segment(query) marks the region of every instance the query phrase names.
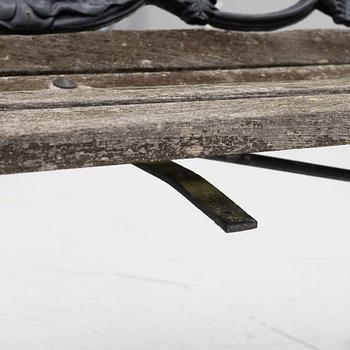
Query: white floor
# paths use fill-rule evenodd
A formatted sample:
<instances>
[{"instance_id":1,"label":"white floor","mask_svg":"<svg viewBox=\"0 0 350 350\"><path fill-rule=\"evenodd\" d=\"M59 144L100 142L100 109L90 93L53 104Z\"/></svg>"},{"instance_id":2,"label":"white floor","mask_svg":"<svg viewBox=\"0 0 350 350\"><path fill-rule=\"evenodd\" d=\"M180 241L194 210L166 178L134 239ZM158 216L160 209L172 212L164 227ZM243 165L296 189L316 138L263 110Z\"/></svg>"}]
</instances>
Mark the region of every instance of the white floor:
<instances>
[{"instance_id":1,"label":"white floor","mask_svg":"<svg viewBox=\"0 0 350 350\"><path fill-rule=\"evenodd\" d=\"M350 350L350 242L349 213L350 184L200 160L189 160L180 162L195 170L215 184L259 220L260 229L236 235L226 235L195 208L168 186L131 166L32 174L0 177L0 214L1 220L0 273L0 349L9 350L123 350L211 350L215 349L274 350L305 349ZM350 146L327 149L273 153L291 158L350 168Z\"/></svg>"}]
</instances>

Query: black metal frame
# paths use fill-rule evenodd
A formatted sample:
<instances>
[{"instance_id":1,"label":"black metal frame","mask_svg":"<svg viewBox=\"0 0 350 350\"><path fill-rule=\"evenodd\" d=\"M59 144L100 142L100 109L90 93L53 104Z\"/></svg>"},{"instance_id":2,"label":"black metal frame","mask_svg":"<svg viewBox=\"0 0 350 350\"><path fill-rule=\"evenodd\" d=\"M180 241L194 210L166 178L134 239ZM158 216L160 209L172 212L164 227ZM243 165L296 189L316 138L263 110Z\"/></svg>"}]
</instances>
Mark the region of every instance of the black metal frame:
<instances>
[{"instance_id":1,"label":"black metal frame","mask_svg":"<svg viewBox=\"0 0 350 350\"><path fill-rule=\"evenodd\" d=\"M339 181L350 182L350 170L346 169L331 167L291 160L284 159L262 155L256 154L245 154L243 155L231 155L212 157L209 159L229 163L233 163L241 165L245 165L253 167L257 167L266 169L292 173L302 175L310 176Z\"/></svg>"},{"instance_id":2,"label":"black metal frame","mask_svg":"<svg viewBox=\"0 0 350 350\"><path fill-rule=\"evenodd\" d=\"M247 15L222 12L216 6L216 0L40 0L0 0L0 34L44 34L81 31L100 28L114 23L131 14L144 5L154 5L174 14L189 24L200 25L210 25L217 28L230 30L253 31L268 31L288 26L300 21L309 15L315 10L319 10L332 17L336 23L350 26L350 0L300 0L294 5L280 11L262 15ZM185 168L171 162L153 163L134 164L139 168L157 177L171 185L219 225L227 232L233 232L256 228L257 222L221 192L202 178ZM350 170L330 168L283 160L253 155L227 156L211 158L220 161L236 163L335 179L346 181L350 181ZM62 88L75 88L75 84L66 79L56 79L53 84Z\"/></svg>"},{"instance_id":3,"label":"black metal frame","mask_svg":"<svg viewBox=\"0 0 350 350\"><path fill-rule=\"evenodd\" d=\"M239 232L257 228L257 221L206 180L189 170L173 162L155 162L151 163L143 163L135 164L137 167L153 175L169 184L223 229L227 233ZM350 170L325 166L283 159L261 155L253 154L245 154L241 155L230 155L211 157L207 159L223 162L256 167L317 177L328 179L350 182Z\"/></svg>"},{"instance_id":4,"label":"black metal frame","mask_svg":"<svg viewBox=\"0 0 350 350\"><path fill-rule=\"evenodd\" d=\"M167 183L185 197L189 201L211 219L227 233L240 232L257 228L257 221L248 214L240 207L224 194L203 178L190 170L176 163L169 161L164 162L142 163L135 164L135 166Z\"/></svg>"},{"instance_id":5,"label":"black metal frame","mask_svg":"<svg viewBox=\"0 0 350 350\"><path fill-rule=\"evenodd\" d=\"M220 29L247 31L269 31L288 26L302 20L315 10L319 10L332 17L336 23L350 26L350 0L300 0L294 5L280 11L259 15L251 15L230 13L221 11L216 7L216 0L41 0L0 0L0 34L41 34L82 31L96 29L112 24L128 16L144 5L154 5L174 14L189 24L200 25L210 25Z\"/></svg>"}]
</instances>

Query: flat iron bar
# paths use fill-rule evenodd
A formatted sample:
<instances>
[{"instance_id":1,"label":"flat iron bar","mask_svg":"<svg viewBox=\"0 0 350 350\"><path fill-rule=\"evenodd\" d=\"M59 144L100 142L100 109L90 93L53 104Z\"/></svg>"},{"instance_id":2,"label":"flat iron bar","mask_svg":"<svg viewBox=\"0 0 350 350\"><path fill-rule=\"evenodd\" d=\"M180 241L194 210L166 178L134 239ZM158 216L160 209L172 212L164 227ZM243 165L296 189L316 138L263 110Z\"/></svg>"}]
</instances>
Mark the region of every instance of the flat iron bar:
<instances>
[{"instance_id":1,"label":"flat iron bar","mask_svg":"<svg viewBox=\"0 0 350 350\"><path fill-rule=\"evenodd\" d=\"M255 154L245 154L243 155L230 155L211 157L209 159L223 162L232 163L268 169L299 174L330 179L349 182L350 180L350 170L314 164L290 160Z\"/></svg>"},{"instance_id":2,"label":"flat iron bar","mask_svg":"<svg viewBox=\"0 0 350 350\"><path fill-rule=\"evenodd\" d=\"M176 163L170 161L160 162L136 163L135 166L148 173L162 180L174 188L211 219L227 233L238 232L257 228L257 221L249 215L229 198L207 181L195 173L184 167Z\"/></svg>"}]
</instances>

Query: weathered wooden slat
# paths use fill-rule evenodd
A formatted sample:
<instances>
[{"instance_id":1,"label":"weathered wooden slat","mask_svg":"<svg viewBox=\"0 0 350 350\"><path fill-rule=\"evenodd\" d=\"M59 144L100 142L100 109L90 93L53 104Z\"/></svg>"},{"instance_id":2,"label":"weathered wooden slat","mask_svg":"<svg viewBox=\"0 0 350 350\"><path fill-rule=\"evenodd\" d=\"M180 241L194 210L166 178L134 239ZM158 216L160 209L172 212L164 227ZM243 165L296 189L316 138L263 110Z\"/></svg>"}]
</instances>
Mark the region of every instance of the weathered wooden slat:
<instances>
[{"instance_id":1,"label":"weathered wooden slat","mask_svg":"<svg viewBox=\"0 0 350 350\"><path fill-rule=\"evenodd\" d=\"M350 64L350 32L345 30L322 30L278 32L273 34L225 32L221 31L181 30L179 31L159 31L131 32L119 31L104 33L100 32L26 37L0 36L0 75L27 75L73 73L79 74L90 73L102 73L186 70L228 69L245 68L311 65L331 65Z\"/></svg>"},{"instance_id":2,"label":"weathered wooden slat","mask_svg":"<svg viewBox=\"0 0 350 350\"><path fill-rule=\"evenodd\" d=\"M183 85L206 84L235 83L264 82L275 82L305 80L344 79L350 79L350 65L317 65L313 66L287 67L272 67L268 68L244 69L188 71L139 72L129 73L84 74L59 75L62 77L66 77L75 81L80 86L99 88L130 87L170 86ZM52 85L52 81L58 77L55 75L40 75L36 76L12 76L0 77L0 92L13 91L24 91L43 90L47 89Z\"/></svg>"},{"instance_id":3,"label":"weathered wooden slat","mask_svg":"<svg viewBox=\"0 0 350 350\"><path fill-rule=\"evenodd\" d=\"M317 147L350 143L350 99L349 84L341 80L318 83L305 82L247 85L217 85L203 86L139 89L101 89L102 96L97 93L98 89L81 89L67 91L55 90L45 92L39 104L35 93L1 93L0 130L0 174L32 171L71 168L166 160L181 158L256 152L297 148Z\"/></svg>"},{"instance_id":4,"label":"weathered wooden slat","mask_svg":"<svg viewBox=\"0 0 350 350\"><path fill-rule=\"evenodd\" d=\"M109 88L111 89L93 88L83 86L79 88L66 90L57 88L52 85L49 89L37 91L0 92L0 111L29 109L65 108L128 105L160 104L180 102L213 101L214 105L224 100L259 99L277 97L308 96L350 94L350 79L344 79L332 80L324 80L320 83L312 81L252 83L240 84L227 84L195 85L159 87Z\"/></svg>"},{"instance_id":5,"label":"weathered wooden slat","mask_svg":"<svg viewBox=\"0 0 350 350\"><path fill-rule=\"evenodd\" d=\"M86 33L32 37L0 37L0 174L21 172L167 160L179 158L198 157L346 144L350 144L350 32L329 30L280 32L265 34L191 30L185 31ZM53 79L61 74L77 81L78 89L62 90L52 86Z\"/></svg>"}]
</instances>

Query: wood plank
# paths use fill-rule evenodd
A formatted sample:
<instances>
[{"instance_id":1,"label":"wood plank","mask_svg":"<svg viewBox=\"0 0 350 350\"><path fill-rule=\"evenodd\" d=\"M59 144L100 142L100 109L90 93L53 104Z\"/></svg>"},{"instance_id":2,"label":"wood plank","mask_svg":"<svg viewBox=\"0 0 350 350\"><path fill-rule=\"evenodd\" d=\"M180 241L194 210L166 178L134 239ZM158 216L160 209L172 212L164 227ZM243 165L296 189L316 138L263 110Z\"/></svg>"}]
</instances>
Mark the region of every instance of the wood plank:
<instances>
[{"instance_id":1,"label":"wood plank","mask_svg":"<svg viewBox=\"0 0 350 350\"><path fill-rule=\"evenodd\" d=\"M312 81L290 82L275 82L236 84L196 85L156 87L136 87L103 89L83 86L75 89L60 89L52 86L48 89L39 91L28 91L0 92L0 111L28 109L68 108L81 107L100 107L124 105L161 104L178 102L211 101L215 104L225 100L250 99L256 98L260 99L274 97L311 96L324 95L350 94L350 79L333 79L331 80L323 80L322 83Z\"/></svg>"},{"instance_id":2,"label":"wood plank","mask_svg":"<svg viewBox=\"0 0 350 350\"><path fill-rule=\"evenodd\" d=\"M202 86L137 89L102 89L98 95L98 89L48 90L38 102L37 92L12 93L1 93L0 130L0 174L21 172L72 168L176 159L180 158L235 154L297 148L317 147L350 143L350 97L349 84L345 81L337 80L320 83L304 82L288 83Z\"/></svg>"},{"instance_id":3,"label":"wood plank","mask_svg":"<svg viewBox=\"0 0 350 350\"><path fill-rule=\"evenodd\" d=\"M237 83L252 82L275 82L305 80L340 79L350 78L350 65L314 65L316 66L281 67L254 68L221 70L181 71L145 72L124 73L82 74L58 75L62 77L73 79L80 87L104 88L123 87L127 87L131 86L138 87L188 85L203 84ZM0 77L0 92L13 91L21 91L44 90L50 88L57 75L38 75L36 76L10 76Z\"/></svg>"},{"instance_id":4,"label":"wood plank","mask_svg":"<svg viewBox=\"0 0 350 350\"><path fill-rule=\"evenodd\" d=\"M85 33L31 37L0 37L0 174L166 160L178 158L211 156L296 148L317 147L350 143L350 32L336 30L298 31L270 33L240 33L217 31L190 30L180 31ZM78 88L73 90L56 89L52 84L54 78L62 75L77 81Z\"/></svg>"},{"instance_id":5,"label":"wood plank","mask_svg":"<svg viewBox=\"0 0 350 350\"><path fill-rule=\"evenodd\" d=\"M119 31L104 33L98 32L37 36L0 36L0 76L15 75L64 74L107 73L158 71L225 69L312 65L331 65L350 64L350 32L345 30L325 30L291 31L271 33L244 33L217 31L189 30L177 31Z\"/></svg>"}]
</instances>

